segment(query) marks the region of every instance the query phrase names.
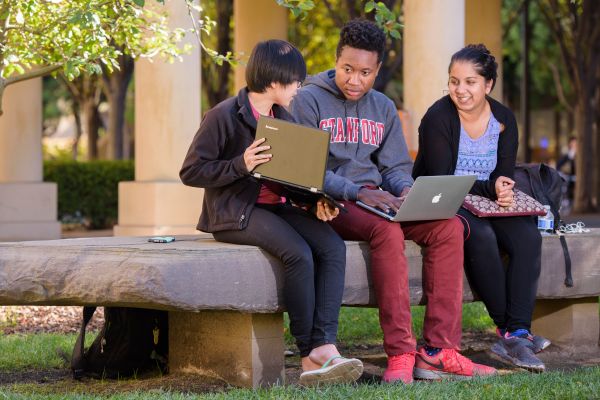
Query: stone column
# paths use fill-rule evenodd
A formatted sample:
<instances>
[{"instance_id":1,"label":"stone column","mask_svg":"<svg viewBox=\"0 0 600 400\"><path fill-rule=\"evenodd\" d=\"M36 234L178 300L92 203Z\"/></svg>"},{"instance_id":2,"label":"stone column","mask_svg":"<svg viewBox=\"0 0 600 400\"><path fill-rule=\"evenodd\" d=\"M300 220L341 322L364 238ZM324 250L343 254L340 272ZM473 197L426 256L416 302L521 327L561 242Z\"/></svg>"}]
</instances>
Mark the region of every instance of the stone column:
<instances>
[{"instance_id":1,"label":"stone column","mask_svg":"<svg viewBox=\"0 0 600 400\"><path fill-rule=\"evenodd\" d=\"M192 53L183 56L183 62L175 61L172 65L157 58L151 62L144 60L137 61L135 67L135 181L119 183L119 210L118 225L113 229L116 236L134 236L172 234L193 234L201 209L203 190L186 187L180 181L178 173L188 148L200 124L200 106L201 74L199 46L194 36L188 34L187 39L193 46ZM167 1L164 7L169 12L170 27L188 28L192 26L185 1Z\"/></svg>"},{"instance_id":2,"label":"stone column","mask_svg":"<svg viewBox=\"0 0 600 400\"><path fill-rule=\"evenodd\" d=\"M57 188L56 183L43 183L42 148L41 142L42 132L42 84L41 77L11 85L5 91L3 101L4 113L0 118L0 241L60 239L60 224L57 220Z\"/></svg>"},{"instance_id":3,"label":"stone column","mask_svg":"<svg viewBox=\"0 0 600 400\"><path fill-rule=\"evenodd\" d=\"M478 0L406 0L404 6L405 27L403 32L404 40L404 108L408 113L410 121L405 134L409 150L413 152L418 150L418 135L417 130L422 117L428 108L438 99L446 94L448 75L447 70L452 54L468 43L484 42L501 62L501 42L502 32L500 22L500 12L501 0L482 1ZM501 83L499 80L492 95L501 99Z\"/></svg>"},{"instance_id":4,"label":"stone column","mask_svg":"<svg viewBox=\"0 0 600 400\"><path fill-rule=\"evenodd\" d=\"M498 63L498 73L499 77L493 90L490 95L497 100L502 102L503 94L503 87L502 80L503 76L502 57L502 35L501 14L502 0L488 0L484 1L478 0L466 0L465 44L474 44L483 43L489 49L496 59Z\"/></svg>"},{"instance_id":5,"label":"stone column","mask_svg":"<svg viewBox=\"0 0 600 400\"><path fill-rule=\"evenodd\" d=\"M250 314L231 311L219 311L207 310L195 313L189 312L169 312L169 368L172 373L179 372L206 375L222 379L230 384L246 387L269 387L275 385L283 385L285 376L284 363L283 314Z\"/></svg>"},{"instance_id":6,"label":"stone column","mask_svg":"<svg viewBox=\"0 0 600 400\"><path fill-rule=\"evenodd\" d=\"M593 350L597 350L600 343L600 324L598 296L569 299L538 299L534 310L532 324L532 331L539 335L549 338L554 343L562 346L581 349L582 347Z\"/></svg>"},{"instance_id":7,"label":"stone column","mask_svg":"<svg viewBox=\"0 0 600 400\"><path fill-rule=\"evenodd\" d=\"M288 36L288 13L287 8L279 6L272 0L234 0L234 49L236 53L244 53L243 60L246 62L254 46L260 41L271 39L281 39L286 40ZM240 89L245 86L245 67L240 65L235 70L235 84L236 92Z\"/></svg>"},{"instance_id":8,"label":"stone column","mask_svg":"<svg viewBox=\"0 0 600 400\"><path fill-rule=\"evenodd\" d=\"M417 131L421 118L434 101L443 96L447 87L447 68L451 55L465 44L465 0L406 0L404 6L404 19L405 23L403 35L404 49L404 108L408 112L412 131L405 133L409 150L414 151L418 150L418 135Z\"/></svg>"}]
</instances>

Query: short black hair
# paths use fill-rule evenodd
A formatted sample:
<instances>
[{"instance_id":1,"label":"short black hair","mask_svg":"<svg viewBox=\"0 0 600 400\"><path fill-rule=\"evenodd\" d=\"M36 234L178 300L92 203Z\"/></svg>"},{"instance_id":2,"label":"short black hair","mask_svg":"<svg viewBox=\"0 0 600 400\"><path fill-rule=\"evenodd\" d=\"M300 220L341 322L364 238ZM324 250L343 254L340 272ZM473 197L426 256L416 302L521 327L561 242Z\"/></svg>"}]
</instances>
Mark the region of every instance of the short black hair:
<instances>
[{"instance_id":1,"label":"short black hair","mask_svg":"<svg viewBox=\"0 0 600 400\"><path fill-rule=\"evenodd\" d=\"M296 82L300 82L304 81L307 72L305 62L302 55L298 49L288 42L283 40L272 39L260 42L253 49L248 62L245 74L248 89L253 92L262 93L273 83L278 83L286 85Z\"/></svg>"},{"instance_id":2,"label":"short black hair","mask_svg":"<svg viewBox=\"0 0 600 400\"><path fill-rule=\"evenodd\" d=\"M336 58L340 57L342 51L345 46L368 51L376 52L378 57L378 63L381 63L384 57L386 37L382 29L377 26L374 22L364 19L354 19L344 25L340 32L340 37L336 51Z\"/></svg>"},{"instance_id":3,"label":"short black hair","mask_svg":"<svg viewBox=\"0 0 600 400\"><path fill-rule=\"evenodd\" d=\"M494 57L484 44L470 44L453 54L448 69L449 73L454 62L463 61L469 62L473 64L478 74L484 77L486 81L493 80L492 89L494 88L497 78L497 71L498 65Z\"/></svg>"}]
</instances>

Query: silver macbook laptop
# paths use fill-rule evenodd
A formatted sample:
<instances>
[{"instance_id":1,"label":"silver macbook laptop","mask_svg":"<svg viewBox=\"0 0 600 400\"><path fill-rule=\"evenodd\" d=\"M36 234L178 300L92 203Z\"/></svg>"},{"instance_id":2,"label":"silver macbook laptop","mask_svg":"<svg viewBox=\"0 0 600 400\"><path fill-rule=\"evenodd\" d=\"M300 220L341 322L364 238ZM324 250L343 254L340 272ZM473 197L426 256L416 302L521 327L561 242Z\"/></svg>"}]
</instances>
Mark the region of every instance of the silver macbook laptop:
<instances>
[{"instance_id":1,"label":"silver macbook laptop","mask_svg":"<svg viewBox=\"0 0 600 400\"><path fill-rule=\"evenodd\" d=\"M397 212L391 211L387 213L379 208L373 207L359 201L355 202L360 206L365 208L391 221L397 222L406 221L439 220L452 218L456 213L463 202L465 197L476 180L476 176L456 176L448 175L446 176L422 176L417 178L409 192L406 198Z\"/></svg>"}]
</instances>

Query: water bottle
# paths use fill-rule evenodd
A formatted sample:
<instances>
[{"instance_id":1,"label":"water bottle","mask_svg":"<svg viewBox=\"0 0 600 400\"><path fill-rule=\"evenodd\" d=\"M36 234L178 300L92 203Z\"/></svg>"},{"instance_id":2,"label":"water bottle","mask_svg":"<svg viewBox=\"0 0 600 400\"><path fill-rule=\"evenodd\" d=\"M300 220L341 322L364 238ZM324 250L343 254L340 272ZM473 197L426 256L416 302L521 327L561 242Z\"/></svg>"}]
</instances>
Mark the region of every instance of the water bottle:
<instances>
[{"instance_id":1,"label":"water bottle","mask_svg":"<svg viewBox=\"0 0 600 400\"><path fill-rule=\"evenodd\" d=\"M548 235L554 233L554 216L549 205L544 205L544 209L546 210L546 215L542 216L538 216L538 229L542 235Z\"/></svg>"}]
</instances>

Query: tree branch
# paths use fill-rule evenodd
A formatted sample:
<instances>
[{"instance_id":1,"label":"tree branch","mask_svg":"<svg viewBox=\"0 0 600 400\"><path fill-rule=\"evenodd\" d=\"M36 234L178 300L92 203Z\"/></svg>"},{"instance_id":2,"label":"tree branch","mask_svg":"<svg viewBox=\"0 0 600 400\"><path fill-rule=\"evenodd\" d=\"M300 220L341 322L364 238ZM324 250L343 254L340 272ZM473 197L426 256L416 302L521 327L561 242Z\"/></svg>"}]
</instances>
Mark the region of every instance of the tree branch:
<instances>
[{"instance_id":1,"label":"tree branch","mask_svg":"<svg viewBox=\"0 0 600 400\"><path fill-rule=\"evenodd\" d=\"M564 89L562 84L560 80L560 75L558 69L556 65L550 62L547 63L547 64L551 71L557 92L557 96L560 102L565 108L569 113L574 113L574 109L567 101L564 93Z\"/></svg>"},{"instance_id":2,"label":"tree branch","mask_svg":"<svg viewBox=\"0 0 600 400\"><path fill-rule=\"evenodd\" d=\"M338 11L339 10L334 10L333 6L329 0L323 0L324 3L329 13L329 15L333 20L336 26L340 28L345 24L343 23L345 23L343 19L340 15Z\"/></svg>"},{"instance_id":3,"label":"tree branch","mask_svg":"<svg viewBox=\"0 0 600 400\"><path fill-rule=\"evenodd\" d=\"M16 76L5 79L5 87L15 83L47 75L63 67L62 63L61 64L53 65L38 68L30 71Z\"/></svg>"},{"instance_id":4,"label":"tree branch","mask_svg":"<svg viewBox=\"0 0 600 400\"><path fill-rule=\"evenodd\" d=\"M23 74L14 77L8 78L0 78L0 117L3 113L2 103L4 91L6 87L12 84L23 81L43 76L61 68L62 64L57 65L48 66L33 70Z\"/></svg>"}]
</instances>

